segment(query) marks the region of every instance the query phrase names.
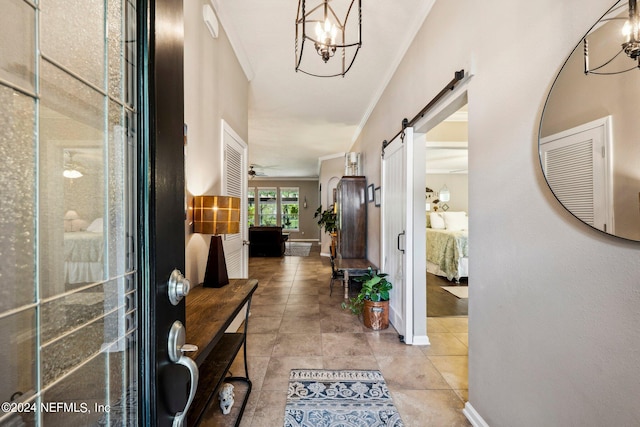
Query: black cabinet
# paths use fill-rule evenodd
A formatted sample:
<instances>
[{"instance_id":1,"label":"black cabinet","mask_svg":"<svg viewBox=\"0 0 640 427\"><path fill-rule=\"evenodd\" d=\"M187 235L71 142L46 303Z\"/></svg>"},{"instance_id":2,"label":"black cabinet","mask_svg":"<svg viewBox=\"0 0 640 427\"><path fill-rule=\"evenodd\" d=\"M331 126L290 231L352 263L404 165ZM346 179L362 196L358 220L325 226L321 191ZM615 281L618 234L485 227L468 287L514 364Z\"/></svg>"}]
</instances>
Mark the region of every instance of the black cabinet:
<instances>
[{"instance_id":1,"label":"black cabinet","mask_svg":"<svg viewBox=\"0 0 640 427\"><path fill-rule=\"evenodd\" d=\"M367 208L366 185L366 178L362 176L345 176L339 182L336 189L337 207L337 248L338 256L345 258L366 258L367 246Z\"/></svg>"}]
</instances>

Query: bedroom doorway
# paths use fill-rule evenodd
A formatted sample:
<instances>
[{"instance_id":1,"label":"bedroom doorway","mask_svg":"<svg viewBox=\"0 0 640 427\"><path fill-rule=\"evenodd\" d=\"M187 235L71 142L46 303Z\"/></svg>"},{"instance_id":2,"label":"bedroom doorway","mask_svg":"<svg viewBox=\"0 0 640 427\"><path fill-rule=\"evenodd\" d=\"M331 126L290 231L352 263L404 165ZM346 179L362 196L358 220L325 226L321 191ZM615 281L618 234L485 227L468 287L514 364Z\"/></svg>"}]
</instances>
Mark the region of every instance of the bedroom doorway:
<instances>
[{"instance_id":1,"label":"bedroom doorway","mask_svg":"<svg viewBox=\"0 0 640 427\"><path fill-rule=\"evenodd\" d=\"M453 102L445 112L445 117L422 135L426 149L425 172L425 210L427 218L426 261L427 279L427 317L468 316L468 141L468 114L466 97L462 97L457 102Z\"/></svg>"},{"instance_id":2,"label":"bedroom doorway","mask_svg":"<svg viewBox=\"0 0 640 427\"><path fill-rule=\"evenodd\" d=\"M436 237L439 233L445 235L448 229L464 229L449 234L466 235L468 226L468 99L467 94L469 78L465 78L450 94L446 96L425 115L415 126L415 139L425 146L424 175L418 178L426 192L419 198L417 196L413 203L423 205L427 224L425 259L415 262L423 262L427 285L427 325L430 319L449 317L464 317L465 325L468 308L468 239L460 237L452 240L451 247L446 251L437 244L448 239L444 236ZM436 221L435 228L431 221L432 214ZM421 320L414 317L414 323ZM448 218L445 223L445 213Z\"/></svg>"},{"instance_id":3,"label":"bedroom doorway","mask_svg":"<svg viewBox=\"0 0 640 427\"><path fill-rule=\"evenodd\" d=\"M414 200L415 204L422 203L427 220L425 255L422 259L426 278L426 318L414 318L414 322L425 321L430 345L428 359L443 373L446 381L463 403L468 401L469 355L469 339L468 294L461 293L457 296L449 291L468 291L468 255L461 266L450 261L438 265L437 260L427 267L427 262L436 239L430 233L439 231L447 232L447 228L467 228L468 215L468 148L467 91L469 78L467 78L426 115L415 127L425 149L423 183L426 192ZM433 230L434 225L430 217L431 213L448 213L454 214L440 220L445 224L435 224L440 229ZM446 240L454 246L463 246L462 239ZM452 232L463 234L462 230Z\"/></svg>"}]
</instances>

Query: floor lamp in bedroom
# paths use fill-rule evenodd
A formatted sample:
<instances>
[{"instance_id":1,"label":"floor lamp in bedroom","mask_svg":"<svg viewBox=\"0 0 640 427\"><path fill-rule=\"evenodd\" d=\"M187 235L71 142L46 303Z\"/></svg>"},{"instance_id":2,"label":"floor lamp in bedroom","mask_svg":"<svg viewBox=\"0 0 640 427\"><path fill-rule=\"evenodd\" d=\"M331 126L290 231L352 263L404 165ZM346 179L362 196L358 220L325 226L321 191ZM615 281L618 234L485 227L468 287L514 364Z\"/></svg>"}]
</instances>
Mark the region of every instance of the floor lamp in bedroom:
<instances>
[{"instance_id":1,"label":"floor lamp in bedroom","mask_svg":"<svg viewBox=\"0 0 640 427\"><path fill-rule=\"evenodd\" d=\"M240 215L240 198L227 196L195 196L193 206L193 233L212 234L205 273L203 287L219 288L229 283L221 235L239 233Z\"/></svg>"}]
</instances>

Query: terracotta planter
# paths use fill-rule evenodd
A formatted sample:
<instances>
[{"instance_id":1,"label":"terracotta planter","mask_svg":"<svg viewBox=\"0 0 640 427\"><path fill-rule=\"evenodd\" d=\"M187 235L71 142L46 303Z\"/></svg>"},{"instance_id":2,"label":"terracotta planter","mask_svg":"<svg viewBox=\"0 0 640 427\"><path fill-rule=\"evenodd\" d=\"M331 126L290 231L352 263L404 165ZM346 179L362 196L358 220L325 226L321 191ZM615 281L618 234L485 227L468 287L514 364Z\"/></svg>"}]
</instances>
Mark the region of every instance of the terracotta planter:
<instances>
[{"instance_id":1,"label":"terracotta planter","mask_svg":"<svg viewBox=\"0 0 640 427\"><path fill-rule=\"evenodd\" d=\"M373 302L374 301L364 300L363 317L363 322L365 327L375 330L382 330L388 328L389 324L389 301Z\"/></svg>"}]
</instances>

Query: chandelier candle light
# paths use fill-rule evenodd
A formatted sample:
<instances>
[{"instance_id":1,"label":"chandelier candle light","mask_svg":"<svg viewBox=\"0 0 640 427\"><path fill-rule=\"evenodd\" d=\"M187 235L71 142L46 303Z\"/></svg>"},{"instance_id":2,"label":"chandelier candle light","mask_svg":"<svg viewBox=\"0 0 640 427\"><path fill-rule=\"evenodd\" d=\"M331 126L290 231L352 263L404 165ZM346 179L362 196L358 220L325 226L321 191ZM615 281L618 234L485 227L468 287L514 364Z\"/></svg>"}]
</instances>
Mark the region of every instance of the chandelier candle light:
<instances>
[{"instance_id":1,"label":"chandelier candle light","mask_svg":"<svg viewBox=\"0 0 640 427\"><path fill-rule=\"evenodd\" d=\"M316 5L309 8L306 0L299 0L296 22L295 63L295 70L317 77L327 77L344 76L349 70L354 62L361 45L361 0L322 0ZM308 46L312 44L321 61L314 55L305 55L305 46ZM331 60L337 52L340 54L338 60ZM314 36L309 35L311 31L315 32Z\"/></svg>"}]
</instances>

